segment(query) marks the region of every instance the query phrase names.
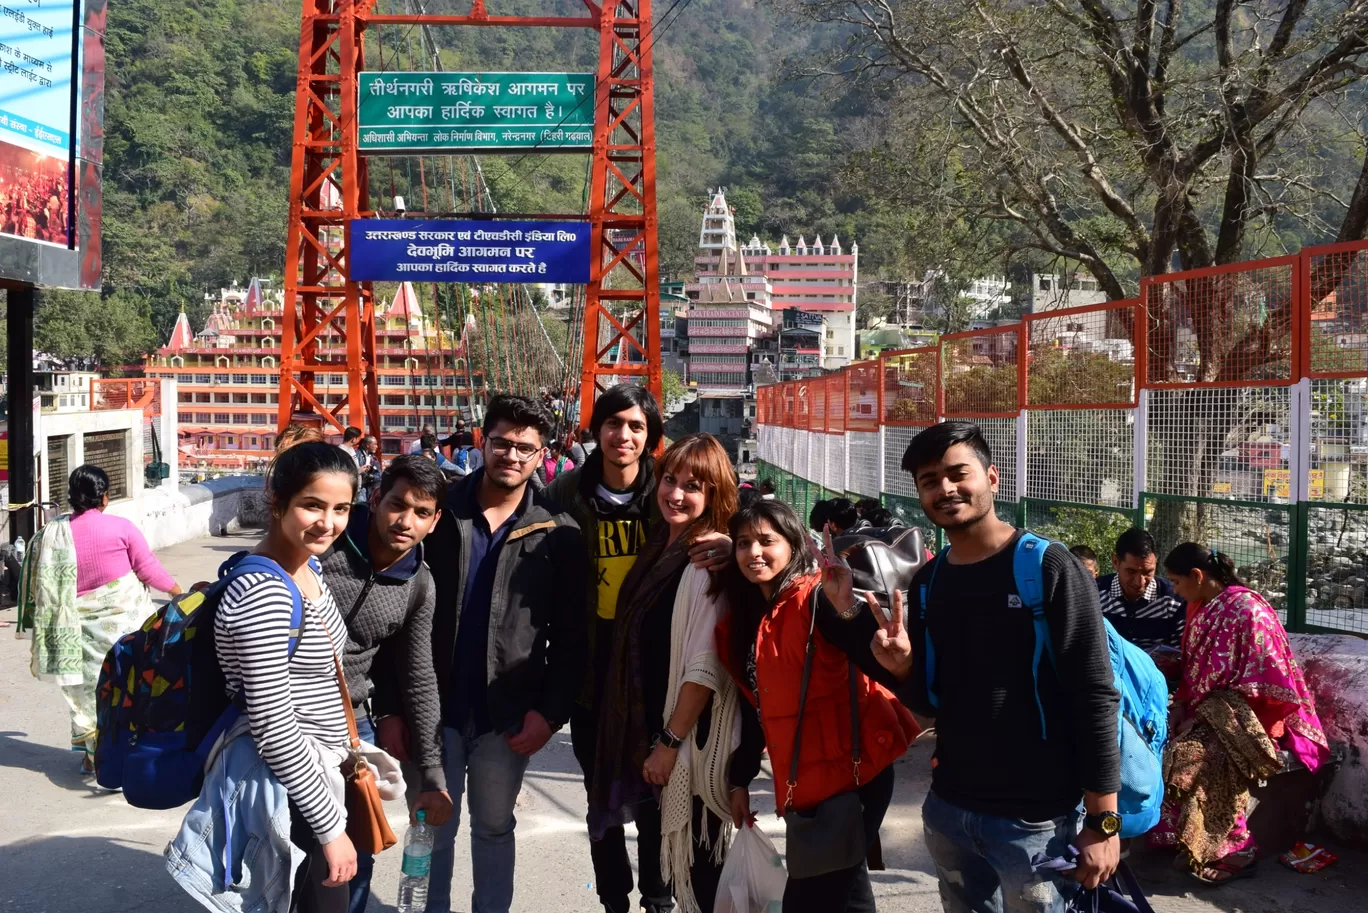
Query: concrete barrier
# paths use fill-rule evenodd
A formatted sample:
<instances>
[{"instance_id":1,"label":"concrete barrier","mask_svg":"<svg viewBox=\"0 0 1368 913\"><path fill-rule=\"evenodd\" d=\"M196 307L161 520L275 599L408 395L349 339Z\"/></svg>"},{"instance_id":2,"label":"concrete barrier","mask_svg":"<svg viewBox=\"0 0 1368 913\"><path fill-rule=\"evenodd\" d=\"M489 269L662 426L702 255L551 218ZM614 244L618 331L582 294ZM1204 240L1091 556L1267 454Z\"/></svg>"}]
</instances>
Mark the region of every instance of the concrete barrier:
<instances>
[{"instance_id":1,"label":"concrete barrier","mask_svg":"<svg viewBox=\"0 0 1368 913\"><path fill-rule=\"evenodd\" d=\"M163 488L145 490L139 499L111 504L108 512L129 518L139 525L150 546L154 550L205 536L221 536L245 528L264 527L268 519L261 476L232 476L192 485L184 485L174 490Z\"/></svg>"},{"instance_id":2,"label":"concrete barrier","mask_svg":"<svg viewBox=\"0 0 1368 913\"><path fill-rule=\"evenodd\" d=\"M1357 846L1368 846L1368 640L1345 635L1289 634L1289 639L1316 700L1318 714L1329 740L1345 744L1347 750L1344 762L1334 776L1321 803L1318 820L1338 839Z\"/></svg>"}]
</instances>

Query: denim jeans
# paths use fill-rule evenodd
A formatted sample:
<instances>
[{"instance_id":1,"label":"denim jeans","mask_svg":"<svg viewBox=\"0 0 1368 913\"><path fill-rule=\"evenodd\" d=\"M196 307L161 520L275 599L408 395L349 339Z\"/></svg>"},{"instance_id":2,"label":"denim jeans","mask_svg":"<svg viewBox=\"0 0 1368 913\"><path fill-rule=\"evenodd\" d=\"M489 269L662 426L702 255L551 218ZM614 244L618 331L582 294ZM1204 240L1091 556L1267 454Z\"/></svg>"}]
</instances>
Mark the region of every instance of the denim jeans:
<instances>
[{"instance_id":1,"label":"denim jeans","mask_svg":"<svg viewBox=\"0 0 1368 913\"><path fill-rule=\"evenodd\" d=\"M944 913L1063 913L1073 890L1070 883L1033 870L1032 859L1041 854L1051 857L1064 855L1079 831L1083 811L1038 823L965 811L939 798L933 790L929 792L922 809L926 845L936 865Z\"/></svg>"},{"instance_id":2,"label":"denim jeans","mask_svg":"<svg viewBox=\"0 0 1368 913\"><path fill-rule=\"evenodd\" d=\"M368 904L374 865L374 855L357 850L357 873L349 883L349 897L348 913L364 913ZM375 745L375 735L372 721L368 715L360 714L356 719L358 737L363 741Z\"/></svg>"},{"instance_id":3,"label":"denim jeans","mask_svg":"<svg viewBox=\"0 0 1368 913\"><path fill-rule=\"evenodd\" d=\"M465 731L444 727L445 767L447 785L454 807L450 820L437 831L431 866L427 913L451 913L451 884L454 871L455 841L459 829L461 797L465 791L470 819L473 890L470 913L507 913L512 903L516 852L514 807L530 759L513 751L499 731L473 736L473 726L468 724Z\"/></svg>"}]
</instances>

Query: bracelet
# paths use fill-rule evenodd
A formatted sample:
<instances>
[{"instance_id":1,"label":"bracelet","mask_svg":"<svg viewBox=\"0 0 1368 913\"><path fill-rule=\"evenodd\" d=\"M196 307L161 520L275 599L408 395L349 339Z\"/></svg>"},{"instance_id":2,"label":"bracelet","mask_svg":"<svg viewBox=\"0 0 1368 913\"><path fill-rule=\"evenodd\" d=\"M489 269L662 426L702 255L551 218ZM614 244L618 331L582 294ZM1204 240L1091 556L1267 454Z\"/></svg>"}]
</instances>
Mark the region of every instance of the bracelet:
<instances>
[{"instance_id":1,"label":"bracelet","mask_svg":"<svg viewBox=\"0 0 1368 913\"><path fill-rule=\"evenodd\" d=\"M843 612L838 610L836 612L837 617L843 621L851 621L859 615L862 607L862 601L857 598L853 599L851 607L847 610Z\"/></svg>"}]
</instances>

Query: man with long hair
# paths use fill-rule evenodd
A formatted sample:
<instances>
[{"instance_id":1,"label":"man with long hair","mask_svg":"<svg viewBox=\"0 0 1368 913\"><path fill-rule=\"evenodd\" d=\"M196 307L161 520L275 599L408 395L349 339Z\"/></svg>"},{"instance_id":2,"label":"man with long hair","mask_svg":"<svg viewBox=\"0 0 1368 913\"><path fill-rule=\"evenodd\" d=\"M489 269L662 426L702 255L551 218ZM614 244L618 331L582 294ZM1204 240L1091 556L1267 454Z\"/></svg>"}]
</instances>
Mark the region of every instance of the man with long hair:
<instances>
[{"instance_id":1,"label":"man with long hair","mask_svg":"<svg viewBox=\"0 0 1368 913\"><path fill-rule=\"evenodd\" d=\"M588 427L596 443L583 465L558 475L545 491L550 500L570 513L585 533L584 567L589 577L585 608L590 635L590 672L580 684L571 716L571 741L588 790L595 761L597 726L605 676L612 648L619 591L646 540L649 527L661 521L656 503L653 457L665 433L656 399L642 386L619 383L596 400ZM630 911L629 898L633 885L623 826L616 826L590 845L597 891L605 910L615 913ZM639 886L645 907L672 905L670 889L661 874L658 859L639 859ZM731 560L730 540L721 535L702 536L690 552L690 560L700 567L721 568Z\"/></svg>"}]
</instances>

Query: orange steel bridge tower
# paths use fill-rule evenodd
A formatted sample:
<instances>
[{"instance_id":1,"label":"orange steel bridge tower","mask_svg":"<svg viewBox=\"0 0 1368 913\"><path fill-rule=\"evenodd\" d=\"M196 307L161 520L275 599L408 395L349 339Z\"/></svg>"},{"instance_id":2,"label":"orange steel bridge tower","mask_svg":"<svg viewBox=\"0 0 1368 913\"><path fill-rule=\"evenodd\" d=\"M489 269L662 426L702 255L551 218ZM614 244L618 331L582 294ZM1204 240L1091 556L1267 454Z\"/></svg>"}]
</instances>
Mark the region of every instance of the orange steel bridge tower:
<instances>
[{"instance_id":1,"label":"orange steel bridge tower","mask_svg":"<svg viewBox=\"0 0 1368 913\"><path fill-rule=\"evenodd\" d=\"M586 424L596 395L616 378L642 378L659 400L661 392L655 153L650 0L583 0L584 15L559 17L491 16L484 0L474 0L465 15L381 14L375 0L303 0L293 145L285 277L285 315L281 335L279 426L307 417L341 429L349 423L380 434L374 297L369 284L349 280L349 221L377 215L369 196L367 157L358 151L358 74L366 69L366 35L372 25L573 28L597 29L599 42L589 204L593 258L585 298L579 418ZM346 372L348 393L336 406L326 407L315 394L315 374ZM330 326L345 339L345 351L325 349L321 338ZM584 221L578 213L504 216Z\"/></svg>"}]
</instances>

